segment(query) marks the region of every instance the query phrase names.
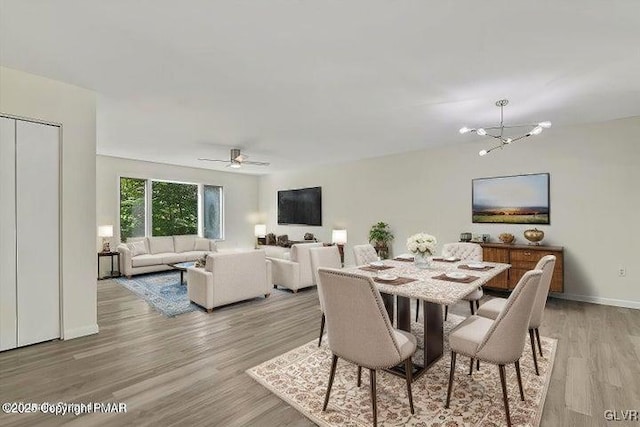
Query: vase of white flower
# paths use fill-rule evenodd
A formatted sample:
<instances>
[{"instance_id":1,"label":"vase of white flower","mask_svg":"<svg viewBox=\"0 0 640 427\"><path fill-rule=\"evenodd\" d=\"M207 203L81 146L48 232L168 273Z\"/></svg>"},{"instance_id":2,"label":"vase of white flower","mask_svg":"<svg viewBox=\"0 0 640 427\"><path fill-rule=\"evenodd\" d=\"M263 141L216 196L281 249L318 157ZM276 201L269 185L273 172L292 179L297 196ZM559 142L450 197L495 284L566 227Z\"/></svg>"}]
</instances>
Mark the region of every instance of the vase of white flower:
<instances>
[{"instance_id":1,"label":"vase of white flower","mask_svg":"<svg viewBox=\"0 0 640 427\"><path fill-rule=\"evenodd\" d=\"M407 240L407 248L414 256L414 263L417 268L425 269L430 267L430 258L435 252L437 241L435 237L426 233L419 233L409 237Z\"/></svg>"}]
</instances>

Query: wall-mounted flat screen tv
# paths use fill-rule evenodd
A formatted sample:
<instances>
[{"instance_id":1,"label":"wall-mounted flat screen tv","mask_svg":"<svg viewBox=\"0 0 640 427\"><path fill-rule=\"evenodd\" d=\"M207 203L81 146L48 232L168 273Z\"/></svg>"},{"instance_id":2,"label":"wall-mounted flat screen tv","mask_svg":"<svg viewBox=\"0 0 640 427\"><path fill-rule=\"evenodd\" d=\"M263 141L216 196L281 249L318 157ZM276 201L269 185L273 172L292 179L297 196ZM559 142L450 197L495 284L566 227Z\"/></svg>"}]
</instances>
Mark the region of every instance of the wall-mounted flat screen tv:
<instances>
[{"instance_id":1,"label":"wall-mounted flat screen tv","mask_svg":"<svg viewBox=\"0 0 640 427\"><path fill-rule=\"evenodd\" d=\"M550 224L550 177L549 173L534 174L472 179L472 223L544 224Z\"/></svg>"},{"instance_id":2,"label":"wall-mounted flat screen tv","mask_svg":"<svg viewBox=\"0 0 640 427\"><path fill-rule=\"evenodd\" d=\"M301 225L322 226L322 200L321 187L313 187L300 189L278 191L278 224L283 225Z\"/></svg>"}]
</instances>

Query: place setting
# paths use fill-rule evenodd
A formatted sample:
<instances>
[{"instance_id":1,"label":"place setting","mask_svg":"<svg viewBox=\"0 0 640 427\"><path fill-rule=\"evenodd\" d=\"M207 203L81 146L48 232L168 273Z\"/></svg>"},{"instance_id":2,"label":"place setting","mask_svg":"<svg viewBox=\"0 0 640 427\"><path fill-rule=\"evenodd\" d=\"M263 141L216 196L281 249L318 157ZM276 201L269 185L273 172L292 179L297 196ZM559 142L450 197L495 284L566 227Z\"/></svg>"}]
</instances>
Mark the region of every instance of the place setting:
<instances>
[{"instance_id":1,"label":"place setting","mask_svg":"<svg viewBox=\"0 0 640 427\"><path fill-rule=\"evenodd\" d=\"M481 263L469 263L467 264L462 264L457 267L459 269L477 271L487 271L492 269L495 267Z\"/></svg>"},{"instance_id":2,"label":"place setting","mask_svg":"<svg viewBox=\"0 0 640 427\"><path fill-rule=\"evenodd\" d=\"M433 279L461 283L471 283L479 279L479 277L470 275L460 272L447 272L434 276L433 275Z\"/></svg>"},{"instance_id":3,"label":"place setting","mask_svg":"<svg viewBox=\"0 0 640 427\"><path fill-rule=\"evenodd\" d=\"M385 265L383 261L372 261L367 264L367 265L359 267L360 271L361 270L372 272L376 272L395 268L392 266Z\"/></svg>"},{"instance_id":4,"label":"place setting","mask_svg":"<svg viewBox=\"0 0 640 427\"><path fill-rule=\"evenodd\" d=\"M416 279L405 277L398 276L390 273L383 273L379 272L375 277L373 277L374 281L382 284L393 285L401 285L409 283L416 281Z\"/></svg>"}]
</instances>

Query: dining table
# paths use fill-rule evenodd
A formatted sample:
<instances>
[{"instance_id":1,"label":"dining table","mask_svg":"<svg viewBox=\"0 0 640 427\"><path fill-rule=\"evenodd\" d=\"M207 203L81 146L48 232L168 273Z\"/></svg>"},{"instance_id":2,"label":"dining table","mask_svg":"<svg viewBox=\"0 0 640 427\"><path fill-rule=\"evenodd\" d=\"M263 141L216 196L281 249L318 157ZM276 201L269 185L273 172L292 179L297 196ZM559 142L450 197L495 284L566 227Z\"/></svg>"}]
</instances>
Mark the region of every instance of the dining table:
<instances>
[{"instance_id":1,"label":"dining table","mask_svg":"<svg viewBox=\"0 0 640 427\"><path fill-rule=\"evenodd\" d=\"M418 268L409 257L382 260L369 265L346 267L345 271L372 277L381 295L391 322L395 319L397 328L411 333L411 299L423 300L423 361L421 366L414 358L412 378L416 380L422 375L442 357L444 350L444 339L443 306L454 304L501 273L509 269L511 265L506 263L486 262L480 263L449 258L432 258L427 268ZM404 367L400 365L389 372L405 377Z\"/></svg>"}]
</instances>

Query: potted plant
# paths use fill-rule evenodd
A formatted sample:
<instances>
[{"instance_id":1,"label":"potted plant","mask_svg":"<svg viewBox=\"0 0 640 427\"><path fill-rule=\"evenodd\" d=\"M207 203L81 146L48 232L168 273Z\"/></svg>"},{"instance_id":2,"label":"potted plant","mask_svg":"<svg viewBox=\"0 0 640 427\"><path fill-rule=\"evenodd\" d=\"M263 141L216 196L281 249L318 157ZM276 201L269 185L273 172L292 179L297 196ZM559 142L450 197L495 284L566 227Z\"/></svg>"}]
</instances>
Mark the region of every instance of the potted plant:
<instances>
[{"instance_id":1,"label":"potted plant","mask_svg":"<svg viewBox=\"0 0 640 427\"><path fill-rule=\"evenodd\" d=\"M369 232L369 240L373 245L378 255L382 259L387 259L389 255L389 244L393 239L394 237L389 228L388 224L384 222L378 222L372 226Z\"/></svg>"}]
</instances>

